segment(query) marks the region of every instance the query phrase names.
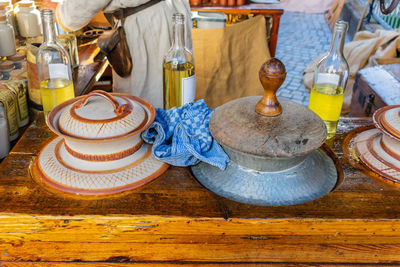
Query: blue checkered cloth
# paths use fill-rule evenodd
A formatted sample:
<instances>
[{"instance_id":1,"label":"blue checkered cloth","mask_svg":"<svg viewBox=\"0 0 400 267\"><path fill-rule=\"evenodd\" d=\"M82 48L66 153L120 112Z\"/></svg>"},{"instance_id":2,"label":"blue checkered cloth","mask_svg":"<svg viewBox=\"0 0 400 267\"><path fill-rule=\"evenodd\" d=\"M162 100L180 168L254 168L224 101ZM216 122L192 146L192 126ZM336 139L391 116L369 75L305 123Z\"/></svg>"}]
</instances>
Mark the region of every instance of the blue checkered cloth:
<instances>
[{"instance_id":1,"label":"blue checkered cloth","mask_svg":"<svg viewBox=\"0 0 400 267\"><path fill-rule=\"evenodd\" d=\"M209 130L209 120L213 111L204 103L204 100L199 100L194 103L187 104L179 108L173 108L168 110L162 109L156 109L156 113L155 120L149 128L142 133L143 140L148 143L153 144L152 151L154 156L158 159L175 166L187 166L194 165L202 161L224 170L229 159L219 144L212 137Z\"/></svg>"}]
</instances>

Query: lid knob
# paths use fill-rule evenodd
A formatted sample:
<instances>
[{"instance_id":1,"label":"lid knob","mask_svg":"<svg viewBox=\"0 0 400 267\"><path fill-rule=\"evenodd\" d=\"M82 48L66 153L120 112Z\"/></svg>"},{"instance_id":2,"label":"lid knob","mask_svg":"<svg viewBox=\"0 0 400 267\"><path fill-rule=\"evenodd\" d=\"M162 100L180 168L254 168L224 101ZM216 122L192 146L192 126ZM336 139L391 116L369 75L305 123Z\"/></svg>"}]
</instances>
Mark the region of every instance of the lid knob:
<instances>
[{"instance_id":1,"label":"lid knob","mask_svg":"<svg viewBox=\"0 0 400 267\"><path fill-rule=\"evenodd\" d=\"M264 89L264 95L260 101L257 104L255 109L257 113L266 116L279 116L282 112L282 108L276 96L276 93L284 81L286 77L286 70L284 64L279 60L275 58L272 58L263 63L259 71L259 77L262 85Z\"/></svg>"}]
</instances>

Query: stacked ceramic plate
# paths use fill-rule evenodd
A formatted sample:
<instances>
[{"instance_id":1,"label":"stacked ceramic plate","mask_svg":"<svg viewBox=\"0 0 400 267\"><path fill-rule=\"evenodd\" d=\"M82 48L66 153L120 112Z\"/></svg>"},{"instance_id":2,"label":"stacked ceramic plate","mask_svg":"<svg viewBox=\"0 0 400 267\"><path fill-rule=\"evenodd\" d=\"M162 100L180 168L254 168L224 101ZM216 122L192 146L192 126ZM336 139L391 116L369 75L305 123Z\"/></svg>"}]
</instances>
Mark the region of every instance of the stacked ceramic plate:
<instances>
[{"instance_id":1,"label":"stacked ceramic plate","mask_svg":"<svg viewBox=\"0 0 400 267\"><path fill-rule=\"evenodd\" d=\"M67 101L53 109L50 113L48 119L49 128L59 136L53 140L43 148L34 166L34 171L44 183L54 188L70 193L96 195L117 193L138 187L156 178L167 169L168 165L154 158L151 151L151 146L144 144L140 136L141 132L148 128L155 118L155 109L151 104L139 98L124 94L111 94L101 91L94 91L86 96L77 98Z\"/></svg>"},{"instance_id":2,"label":"stacked ceramic plate","mask_svg":"<svg viewBox=\"0 0 400 267\"><path fill-rule=\"evenodd\" d=\"M373 116L373 120L376 128L361 132L354 140L355 150L361 161L377 173L390 180L400 183L400 105L393 106L386 106L376 111Z\"/></svg>"}]
</instances>

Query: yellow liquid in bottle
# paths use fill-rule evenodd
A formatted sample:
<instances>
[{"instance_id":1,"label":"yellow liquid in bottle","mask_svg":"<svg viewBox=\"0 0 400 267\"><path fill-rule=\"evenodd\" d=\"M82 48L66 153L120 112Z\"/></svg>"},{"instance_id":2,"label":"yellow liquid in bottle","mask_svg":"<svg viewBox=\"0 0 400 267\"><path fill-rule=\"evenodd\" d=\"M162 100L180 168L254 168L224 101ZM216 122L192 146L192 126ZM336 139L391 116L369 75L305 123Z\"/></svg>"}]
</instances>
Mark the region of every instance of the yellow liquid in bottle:
<instances>
[{"instance_id":1,"label":"yellow liquid in bottle","mask_svg":"<svg viewBox=\"0 0 400 267\"><path fill-rule=\"evenodd\" d=\"M40 85L40 89L42 101L43 108L46 121L47 123L47 116L50 111L56 106L66 101L75 97L73 84L71 80L61 78L53 79L42 81Z\"/></svg>"},{"instance_id":2,"label":"yellow liquid in bottle","mask_svg":"<svg viewBox=\"0 0 400 267\"><path fill-rule=\"evenodd\" d=\"M308 108L315 112L324 122L326 125L328 133L328 139L332 138L336 133L337 126L340 115L343 102L344 95L344 91L342 88L332 84L315 84L311 91L309 103Z\"/></svg>"},{"instance_id":3,"label":"yellow liquid in bottle","mask_svg":"<svg viewBox=\"0 0 400 267\"><path fill-rule=\"evenodd\" d=\"M193 76L195 72L193 63L189 62L175 66L170 62L163 64L163 82L164 104L164 108L169 109L173 107L179 107L183 105L183 101L182 80L183 78L187 78Z\"/></svg>"}]
</instances>

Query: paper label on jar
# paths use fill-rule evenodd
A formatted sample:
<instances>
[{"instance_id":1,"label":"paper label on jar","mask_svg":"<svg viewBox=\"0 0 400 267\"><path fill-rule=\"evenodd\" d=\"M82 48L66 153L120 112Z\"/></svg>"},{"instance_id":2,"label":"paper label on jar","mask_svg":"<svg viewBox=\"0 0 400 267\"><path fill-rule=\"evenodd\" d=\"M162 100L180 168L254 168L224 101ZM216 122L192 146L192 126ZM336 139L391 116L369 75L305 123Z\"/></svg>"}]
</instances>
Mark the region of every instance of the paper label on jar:
<instances>
[{"instance_id":1,"label":"paper label on jar","mask_svg":"<svg viewBox=\"0 0 400 267\"><path fill-rule=\"evenodd\" d=\"M69 79L68 68L68 66L64 64L50 64L48 65L49 71L49 75L50 79L61 78Z\"/></svg>"},{"instance_id":2,"label":"paper label on jar","mask_svg":"<svg viewBox=\"0 0 400 267\"><path fill-rule=\"evenodd\" d=\"M318 75L316 81L317 84L333 84L337 86L339 86L339 83L340 77L338 74L324 73L318 73Z\"/></svg>"},{"instance_id":3,"label":"paper label on jar","mask_svg":"<svg viewBox=\"0 0 400 267\"><path fill-rule=\"evenodd\" d=\"M195 75L194 75L187 78L182 78L182 105L183 105L194 102L195 98L195 90L196 84Z\"/></svg>"},{"instance_id":4,"label":"paper label on jar","mask_svg":"<svg viewBox=\"0 0 400 267\"><path fill-rule=\"evenodd\" d=\"M18 107L18 123L19 127L21 127L27 124L29 120L29 113L28 109L27 98L26 99L27 92L26 83L23 81L13 80L11 80L5 83L5 84L9 90L10 90L16 95Z\"/></svg>"},{"instance_id":5,"label":"paper label on jar","mask_svg":"<svg viewBox=\"0 0 400 267\"><path fill-rule=\"evenodd\" d=\"M13 93L9 90L3 85L4 86L0 86L0 102L2 102L5 110L8 128L8 130L10 141L15 140L18 136L18 129L17 108L17 103L16 98Z\"/></svg>"}]
</instances>

